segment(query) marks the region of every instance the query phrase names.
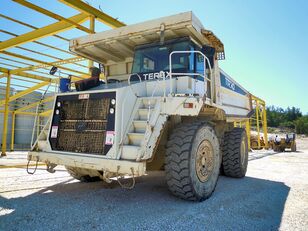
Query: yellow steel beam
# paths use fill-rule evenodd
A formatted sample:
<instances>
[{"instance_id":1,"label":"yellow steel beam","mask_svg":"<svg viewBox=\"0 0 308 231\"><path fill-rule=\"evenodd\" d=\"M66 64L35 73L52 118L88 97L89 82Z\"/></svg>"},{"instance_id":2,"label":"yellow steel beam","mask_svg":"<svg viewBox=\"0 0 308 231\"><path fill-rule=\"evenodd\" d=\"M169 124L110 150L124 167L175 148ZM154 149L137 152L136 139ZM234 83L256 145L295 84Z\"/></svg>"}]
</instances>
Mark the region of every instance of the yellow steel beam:
<instances>
[{"instance_id":1,"label":"yellow steel beam","mask_svg":"<svg viewBox=\"0 0 308 231\"><path fill-rule=\"evenodd\" d=\"M11 71L12 74L16 74L20 72L21 71L32 70L46 67L51 66L56 66L61 69L80 74L82 74L86 75L88 73L83 72L73 69L61 66L61 65L66 64L72 63L80 61L82 61L86 58L78 57L74 57L67 59L62 60L53 62L46 62L36 59L26 56L10 52L6 51L2 51L1 53L14 57L26 60L33 62L39 63L40 65L25 67L12 70ZM1 78L1 74L0 76Z\"/></svg>"},{"instance_id":2,"label":"yellow steel beam","mask_svg":"<svg viewBox=\"0 0 308 231\"><path fill-rule=\"evenodd\" d=\"M252 95L251 96L252 104L256 105L255 106L256 114L256 119L255 117L257 129L258 135L258 148L262 147L261 146L260 139L260 121L261 123L264 136L265 148L268 148L268 144L267 123L266 104L265 101L256 96Z\"/></svg>"},{"instance_id":3,"label":"yellow steel beam","mask_svg":"<svg viewBox=\"0 0 308 231\"><path fill-rule=\"evenodd\" d=\"M58 20L60 21L64 21L69 23L75 26L79 29L87 33L91 33L93 32L89 29L71 20L54 13L36 5L24 0L13 0L13 1L18 3L31 9L48 16Z\"/></svg>"},{"instance_id":4,"label":"yellow steel beam","mask_svg":"<svg viewBox=\"0 0 308 231\"><path fill-rule=\"evenodd\" d=\"M37 114L33 112L25 112L21 111L23 112L10 111L8 112L10 113L14 113L15 112L16 114L27 115L31 115L35 116ZM0 110L0 113L4 113L6 111L4 110Z\"/></svg>"},{"instance_id":5,"label":"yellow steel beam","mask_svg":"<svg viewBox=\"0 0 308 231\"><path fill-rule=\"evenodd\" d=\"M36 90L49 84L51 83L49 82L42 82L38 84L37 84L34 86L29 88L14 95L10 97L9 98L9 99L1 100L0 102L0 106L5 103L5 104L10 102L17 99L30 93ZM8 100L8 102L6 101Z\"/></svg>"},{"instance_id":6,"label":"yellow steel beam","mask_svg":"<svg viewBox=\"0 0 308 231\"><path fill-rule=\"evenodd\" d=\"M264 136L265 145L265 148L268 148L268 141L267 126L267 119L266 106L264 101L264 103L262 112L263 116L262 114L262 121L263 119L262 123Z\"/></svg>"},{"instance_id":7,"label":"yellow steel beam","mask_svg":"<svg viewBox=\"0 0 308 231\"><path fill-rule=\"evenodd\" d=\"M3 59L8 61L15 62L21 64L27 65L31 65L31 64L17 60L12 59L5 57L0 57L0 59Z\"/></svg>"},{"instance_id":8,"label":"yellow steel beam","mask_svg":"<svg viewBox=\"0 0 308 231\"><path fill-rule=\"evenodd\" d=\"M95 17L91 15L90 18L90 28L93 34L94 32L95 34ZM89 71L90 73L90 66L91 68L94 64L93 60L89 60L88 63Z\"/></svg>"},{"instance_id":9,"label":"yellow steel beam","mask_svg":"<svg viewBox=\"0 0 308 231\"><path fill-rule=\"evenodd\" d=\"M0 65L3 65L16 68L22 68L19 66L14 65L1 62L0 61Z\"/></svg>"},{"instance_id":10,"label":"yellow steel beam","mask_svg":"<svg viewBox=\"0 0 308 231\"><path fill-rule=\"evenodd\" d=\"M60 58L55 56L44 53L37 51L36 51L26 48L20 46L16 46L16 48L26 51L40 55L54 59L59 60L64 60Z\"/></svg>"},{"instance_id":11,"label":"yellow steel beam","mask_svg":"<svg viewBox=\"0 0 308 231\"><path fill-rule=\"evenodd\" d=\"M25 73L25 75L30 76L32 76L28 78L35 78L35 79L39 78L39 80L46 81L54 81L57 79L51 79L47 77L46 78L42 76L32 75L34 74ZM16 80L25 81L29 83L39 83L35 81L31 81L27 79L21 78L17 78L15 75L14 80ZM13 65L5 63L0 62L0 64L6 65L11 67L18 68L22 68L19 66ZM21 72L17 75L22 76L23 72ZM47 74L43 72L41 72L37 71L39 72L37 73ZM27 86L22 86L25 87Z\"/></svg>"},{"instance_id":12,"label":"yellow steel beam","mask_svg":"<svg viewBox=\"0 0 308 231\"><path fill-rule=\"evenodd\" d=\"M256 110L255 108L256 112L256 118L257 132L257 136L258 148L262 147L261 146L260 139L260 133L259 118L260 120L259 113L259 101L256 101Z\"/></svg>"},{"instance_id":13,"label":"yellow steel beam","mask_svg":"<svg viewBox=\"0 0 308 231\"><path fill-rule=\"evenodd\" d=\"M45 116L46 117L50 116L53 110L49 110L42 112L38 115L41 116Z\"/></svg>"},{"instance_id":14,"label":"yellow steel beam","mask_svg":"<svg viewBox=\"0 0 308 231\"><path fill-rule=\"evenodd\" d=\"M4 59L5 60L14 62L26 65L31 65L31 64L19 61L20 60L16 60L4 57L0 57L0 59ZM34 72L46 75L50 75L48 73L40 71L35 70L31 70ZM72 63L72 64L81 66L86 68L88 67L80 64L74 63ZM56 77L60 77L61 76L55 74L52 76ZM19 66L15 66L15 65L13 66L16 67L17 68L23 68ZM86 77L83 77L80 79L88 77L88 73ZM48 70L49 72L49 69L47 68L42 68ZM42 76L44 78L48 78L50 77L46 77ZM4 77L0 75L0 79L2 77ZM47 80L41 80L44 81L49 81ZM34 82L32 83L36 83L38 82ZM12 66L14 65L10 65L12 64L9 65ZM30 81L29 81L27 82L32 82ZM15 76L14 79L16 78ZM6 63L5 65L7 65ZM30 78L32 78L31 76Z\"/></svg>"},{"instance_id":15,"label":"yellow steel beam","mask_svg":"<svg viewBox=\"0 0 308 231\"><path fill-rule=\"evenodd\" d=\"M33 74L24 72L19 72L15 75L19 76L32 79L40 80L46 82L56 82L57 80L58 79L54 79L46 77L45 77L38 75ZM1 79L1 75L0 77Z\"/></svg>"},{"instance_id":16,"label":"yellow steel beam","mask_svg":"<svg viewBox=\"0 0 308 231\"><path fill-rule=\"evenodd\" d=\"M27 27L34 29L38 29L39 28L32 25L26 23L10 17L2 14L0 14L0 18L1 17L14 22ZM60 39L65 41L69 41L69 39L63 37L58 35L51 35L53 36ZM1 29L0 31L2 31ZM9 31L8 33L10 33Z\"/></svg>"},{"instance_id":17,"label":"yellow steel beam","mask_svg":"<svg viewBox=\"0 0 308 231\"><path fill-rule=\"evenodd\" d=\"M0 43L0 51L11 48L15 46L29 42L40 39L41 38L55 34L74 27L75 26L65 21L60 21L55 23L35 30L18 36L19 37L12 38L7 40ZM68 19L77 23L81 23L85 21L88 17L86 14L81 13L70 18Z\"/></svg>"},{"instance_id":18,"label":"yellow steel beam","mask_svg":"<svg viewBox=\"0 0 308 231\"><path fill-rule=\"evenodd\" d=\"M41 75L36 75L20 71L17 75L16 73L16 75L28 78L39 80L47 82L55 82L58 80L56 79L52 79L47 77L39 76ZM7 73L9 70L5 68L0 67L0 72ZM0 78L5 77L8 75L6 74L2 74L1 73Z\"/></svg>"},{"instance_id":19,"label":"yellow steel beam","mask_svg":"<svg viewBox=\"0 0 308 231\"><path fill-rule=\"evenodd\" d=\"M4 108L3 125L2 142L2 149L1 156L6 156L7 140L8 123L9 107L10 90L11 76L10 72L8 70L7 75L7 81L5 98L4 103Z\"/></svg>"},{"instance_id":20,"label":"yellow steel beam","mask_svg":"<svg viewBox=\"0 0 308 231\"><path fill-rule=\"evenodd\" d=\"M264 105L265 105L265 101L256 96L255 96L251 94L252 101L253 100L260 102L258 103Z\"/></svg>"},{"instance_id":21,"label":"yellow steel beam","mask_svg":"<svg viewBox=\"0 0 308 231\"><path fill-rule=\"evenodd\" d=\"M110 16L82 1L78 0L59 0L59 1L84 13L95 16L98 20L111 27L114 28L125 26L125 24Z\"/></svg>"},{"instance_id":22,"label":"yellow steel beam","mask_svg":"<svg viewBox=\"0 0 308 231\"><path fill-rule=\"evenodd\" d=\"M47 54L37 51L36 51L26 48L19 46L14 47L25 51L26 51L37 54L51 58L58 60L64 60L62 59L61 59L58 57ZM14 36L17 37L17 36L18 35ZM1 40L0 43L2 42Z\"/></svg>"},{"instance_id":23,"label":"yellow steel beam","mask_svg":"<svg viewBox=\"0 0 308 231\"><path fill-rule=\"evenodd\" d=\"M10 150L12 151L14 150L14 146L15 130L15 122L16 114L14 111L12 114L12 122L11 137L11 143Z\"/></svg>"},{"instance_id":24,"label":"yellow steel beam","mask_svg":"<svg viewBox=\"0 0 308 231\"><path fill-rule=\"evenodd\" d=\"M0 68L0 72L5 73L7 74L9 71L9 69L1 67Z\"/></svg>"},{"instance_id":25,"label":"yellow steel beam","mask_svg":"<svg viewBox=\"0 0 308 231\"><path fill-rule=\"evenodd\" d=\"M42 101L40 100L36 102L30 104L21 108L18 109L14 112L19 112L27 110L37 106L38 104L43 103L49 102L53 100L54 98L54 96L50 96L52 97L48 97L42 100Z\"/></svg>"},{"instance_id":26,"label":"yellow steel beam","mask_svg":"<svg viewBox=\"0 0 308 231\"><path fill-rule=\"evenodd\" d=\"M247 136L248 144L248 150L250 150L251 146L250 148L251 144L250 140L251 138L251 131L249 119L245 122L245 128Z\"/></svg>"},{"instance_id":27,"label":"yellow steel beam","mask_svg":"<svg viewBox=\"0 0 308 231\"><path fill-rule=\"evenodd\" d=\"M61 49L57 47L52 46L48 44L36 41L33 41L33 43L39 44L39 45L47 47L52 49L57 50L61 52L66 53L72 55L73 55L73 53L69 51L62 49ZM0 29L0 32L11 35L12 36L17 37L18 35L2 29ZM82 64L75 64L80 66ZM1 17L1 13L0 15ZM67 41L69 41L68 39Z\"/></svg>"}]
</instances>

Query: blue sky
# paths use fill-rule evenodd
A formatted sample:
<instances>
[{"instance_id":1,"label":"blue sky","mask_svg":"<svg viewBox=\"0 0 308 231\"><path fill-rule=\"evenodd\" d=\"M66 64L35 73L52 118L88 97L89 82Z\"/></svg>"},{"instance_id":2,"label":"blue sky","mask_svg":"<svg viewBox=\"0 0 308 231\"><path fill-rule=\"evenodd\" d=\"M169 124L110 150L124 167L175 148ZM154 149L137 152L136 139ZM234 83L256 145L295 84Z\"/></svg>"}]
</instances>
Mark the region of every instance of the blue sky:
<instances>
[{"instance_id":1,"label":"blue sky","mask_svg":"<svg viewBox=\"0 0 308 231\"><path fill-rule=\"evenodd\" d=\"M225 46L226 60L219 63L222 69L230 75L250 92L264 99L268 105L274 105L284 107L292 106L299 107L303 113L308 113L308 76L307 72L308 64L308 1L304 0L293 1L289 0L213 0L170 0L141 1L133 0L128 1L120 0L107 1L97 0L87 0L91 5L96 7L100 5L103 11L128 24L132 24L146 20L191 10L195 13L206 28L211 30L221 39ZM0 13L9 15L37 26L43 26L56 21L43 16L8 0L1 0ZM46 1L32 0L31 2L68 17L78 12L63 5L57 1L51 0ZM0 18L0 28L9 29L19 34L30 30L26 28L14 25ZM67 37L72 38L83 34L76 30L60 33ZM65 49L67 45L62 41L42 39L42 41L61 46ZM0 33L0 41L11 37ZM98 31L108 29L104 26L97 26ZM34 45L30 44L24 47L29 48ZM10 10L14 7L14 11Z\"/></svg>"}]
</instances>

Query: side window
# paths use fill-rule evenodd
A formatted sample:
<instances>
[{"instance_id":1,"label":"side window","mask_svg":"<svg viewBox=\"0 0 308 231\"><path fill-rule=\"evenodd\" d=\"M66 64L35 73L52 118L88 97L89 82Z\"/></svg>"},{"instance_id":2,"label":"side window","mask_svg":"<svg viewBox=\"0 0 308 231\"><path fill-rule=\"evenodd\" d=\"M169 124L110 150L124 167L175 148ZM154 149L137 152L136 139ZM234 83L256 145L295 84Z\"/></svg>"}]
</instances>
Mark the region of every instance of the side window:
<instances>
[{"instance_id":1,"label":"side window","mask_svg":"<svg viewBox=\"0 0 308 231\"><path fill-rule=\"evenodd\" d=\"M196 72L202 74L204 74L204 57L201 55L197 53L196 56Z\"/></svg>"},{"instance_id":2,"label":"side window","mask_svg":"<svg viewBox=\"0 0 308 231\"><path fill-rule=\"evenodd\" d=\"M144 57L143 60L143 71L154 71L155 69L155 64L153 60L147 57Z\"/></svg>"},{"instance_id":3,"label":"side window","mask_svg":"<svg viewBox=\"0 0 308 231\"><path fill-rule=\"evenodd\" d=\"M195 55L194 53L190 53L189 58L189 72L194 72L195 60ZM194 51L194 49L191 45L190 50L190 51Z\"/></svg>"}]
</instances>

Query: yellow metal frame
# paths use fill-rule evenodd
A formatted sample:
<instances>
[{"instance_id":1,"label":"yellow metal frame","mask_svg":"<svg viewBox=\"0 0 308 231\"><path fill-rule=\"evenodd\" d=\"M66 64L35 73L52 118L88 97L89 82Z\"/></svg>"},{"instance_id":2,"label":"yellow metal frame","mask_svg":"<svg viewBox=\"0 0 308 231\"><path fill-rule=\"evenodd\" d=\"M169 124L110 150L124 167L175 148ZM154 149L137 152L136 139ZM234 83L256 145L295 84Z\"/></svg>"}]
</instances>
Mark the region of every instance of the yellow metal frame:
<instances>
[{"instance_id":1,"label":"yellow metal frame","mask_svg":"<svg viewBox=\"0 0 308 231\"><path fill-rule=\"evenodd\" d=\"M4 110L3 128L2 145L1 156L6 156L6 140L8 129L8 123L9 105L10 92L11 76L10 71L8 71L6 72L7 78L7 83L5 97L4 105L5 103Z\"/></svg>"},{"instance_id":2,"label":"yellow metal frame","mask_svg":"<svg viewBox=\"0 0 308 231\"><path fill-rule=\"evenodd\" d=\"M254 116L250 119L250 126L255 125L256 125L258 147L258 149L263 148L268 148L268 139L267 122L266 105L265 101L253 95L251 95L251 99L252 105L255 111L255 112ZM264 145L261 144L261 132L263 132L263 135Z\"/></svg>"},{"instance_id":3,"label":"yellow metal frame","mask_svg":"<svg viewBox=\"0 0 308 231\"><path fill-rule=\"evenodd\" d=\"M4 104L4 110L0 110L0 113L4 113L2 144L2 156L6 154L8 129L12 129L11 136L10 150L14 150L15 121L16 115L21 114L34 116L43 117L47 117L51 115L51 110L47 110L36 115L36 113L27 111L41 104L52 101L54 97L49 97L45 99L34 102L28 105L13 111L9 111L9 104L14 102L18 98L23 97L35 91L45 91L46 86L50 84L55 88L60 76L56 75L50 76L48 71L53 65L69 74L73 76L73 79L87 78L89 75L87 68L91 67L95 64L90 59L86 65L79 63L87 59L73 55L69 50L60 48L37 40L50 36L59 39L68 44L69 39L59 35L58 33L76 28L84 32L91 34L95 33L95 22L97 20L113 28L124 26L125 24L80 0L61 0L59 4L63 3L74 8L81 13L68 18L50 11L42 7L25 0L12 0L22 7L26 7L42 14L42 17L47 16L59 21L39 28L6 15L0 14L0 18L23 26L32 29L32 31L19 35L11 31L0 29L0 33L3 33L12 37L4 41L0 41L0 55L1 60L0 65L0 80L6 78L5 84L6 88L4 100L0 100L0 106ZM23 45L32 42L48 49L51 49L56 52L61 52L61 55L57 56L44 52L23 47ZM10 95L10 87L27 88L14 95ZM12 116L12 128L8 128L8 117L11 112ZM6 62L15 62L26 66L22 67ZM68 64L78 66L78 68L73 68L63 65ZM81 24L89 20L89 28ZM35 58L31 55L39 55L43 57L42 59ZM14 83L15 80L24 82L24 84ZM12 52L9 48L17 48L16 52ZM18 52L18 51L27 52L27 55ZM61 58L65 53L66 57ZM67 58L68 53L71 57ZM45 58L49 58L48 62Z\"/></svg>"},{"instance_id":4,"label":"yellow metal frame","mask_svg":"<svg viewBox=\"0 0 308 231\"><path fill-rule=\"evenodd\" d=\"M255 112L252 116L251 118L245 120L237 121L234 122L234 127L244 127L246 131L247 134L248 144L249 149L251 149L251 127L255 127L256 128L257 136L258 149L265 148L266 150L269 146L268 145L268 139L267 122L266 105L265 101L253 95L250 95L250 99L251 105L253 109ZM261 143L261 137L262 137L261 133L263 133L264 144Z\"/></svg>"}]
</instances>

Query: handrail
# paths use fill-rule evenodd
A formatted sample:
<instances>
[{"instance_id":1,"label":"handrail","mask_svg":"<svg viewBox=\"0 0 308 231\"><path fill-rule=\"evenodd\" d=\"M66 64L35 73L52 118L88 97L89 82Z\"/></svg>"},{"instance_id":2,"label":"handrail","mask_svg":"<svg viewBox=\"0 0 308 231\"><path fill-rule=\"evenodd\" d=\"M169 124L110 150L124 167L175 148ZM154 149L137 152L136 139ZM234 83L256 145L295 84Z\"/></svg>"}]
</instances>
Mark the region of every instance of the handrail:
<instances>
[{"instance_id":1,"label":"handrail","mask_svg":"<svg viewBox=\"0 0 308 231\"><path fill-rule=\"evenodd\" d=\"M148 107L147 120L147 124L149 124L150 119L151 105L151 101L154 97L154 95L156 91L157 87L159 84L156 84L152 93L149 101L148 102ZM155 82L160 82L158 80Z\"/></svg>"},{"instance_id":2,"label":"handrail","mask_svg":"<svg viewBox=\"0 0 308 231\"><path fill-rule=\"evenodd\" d=\"M211 93L211 101L213 101L213 95L212 88L213 90L212 81L212 71L209 59L200 51L172 51L169 55L169 67L170 85L170 90L169 94L172 95L172 75L180 75L184 76L185 75L189 75L202 76L204 79L204 86L206 83L206 81L210 82L211 86L210 85ZM199 73L172 73L172 55L177 54L184 54L186 53L196 53L202 55L204 59L203 60L204 73L203 75ZM207 77L206 70L206 61L207 61L209 68L210 74L210 78ZM207 93L207 89L205 89L206 95ZM166 91L166 88L163 90Z\"/></svg>"},{"instance_id":3,"label":"handrail","mask_svg":"<svg viewBox=\"0 0 308 231\"><path fill-rule=\"evenodd\" d=\"M151 108L150 107L151 101L154 97L155 91L156 93L157 88L159 85L160 84L156 84L152 92L151 97L148 103L148 110L147 119L147 123L149 123L150 117ZM163 78L164 88L164 100L166 95L165 92L166 94L165 88L166 90L166 80L164 72L162 75L163 70L162 72L161 70L160 76L164 77ZM157 78L156 82L158 83L159 81Z\"/></svg>"},{"instance_id":4,"label":"handrail","mask_svg":"<svg viewBox=\"0 0 308 231\"><path fill-rule=\"evenodd\" d=\"M139 79L139 83L143 82L142 81L142 80L139 74L137 73L133 73L129 75L131 76L128 77L128 84L132 91L136 96L137 98L138 96L134 91L131 85L131 81L130 80L133 75L137 75Z\"/></svg>"},{"instance_id":5,"label":"handrail","mask_svg":"<svg viewBox=\"0 0 308 231\"><path fill-rule=\"evenodd\" d=\"M127 97L125 97L122 103L122 107L121 120L121 139L119 143L121 146L124 140L125 131L124 130L124 110L125 112L124 108L125 108L124 106L126 102ZM142 80L139 74L137 73L132 73L128 78L128 84L130 87L130 88L137 98L139 96L136 94L131 86L131 84L130 79L132 75L137 75L139 79L140 84L142 81Z\"/></svg>"},{"instance_id":6,"label":"handrail","mask_svg":"<svg viewBox=\"0 0 308 231\"><path fill-rule=\"evenodd\" d=\"M42 94L41 98L36 108L36 113L34 121L32 133L31 140L31 147L33 147L34 143L33 144L35 129L37 129L37 126L36 125L39 113L38 114L39 108L40 107L43 100L51 84L51 82L47 87L44 93L45 94Z\"/></svg>"},{"instance_id":7,"label":"handrail","mask_svg":"<svg viewBox=\"0 0 308 231\"><path fill-rule=\"evenodd\" d=\"M134 73L130 74L130 76L128 78L128 84L131 85L130 80L130 79L132 75L137 75L139 79L139 82L142 82L142 80L139 74L137 73Z\"/></svg>"},{"instance_id":8,"label":"handrail","mask_svg":"<svg viewBox=\"0 0 308 231\"><path fill-rule=\"evenodd\" d=\"M124 110L125 106L124 106L126 102L127 97L124 97L124 99L122 103L122 107L121 122L121 139L119 143L119 145L122 145L122 143L124 139Z\"/></svg>"}]
</instances>

